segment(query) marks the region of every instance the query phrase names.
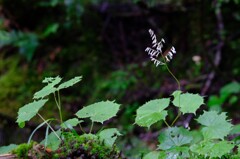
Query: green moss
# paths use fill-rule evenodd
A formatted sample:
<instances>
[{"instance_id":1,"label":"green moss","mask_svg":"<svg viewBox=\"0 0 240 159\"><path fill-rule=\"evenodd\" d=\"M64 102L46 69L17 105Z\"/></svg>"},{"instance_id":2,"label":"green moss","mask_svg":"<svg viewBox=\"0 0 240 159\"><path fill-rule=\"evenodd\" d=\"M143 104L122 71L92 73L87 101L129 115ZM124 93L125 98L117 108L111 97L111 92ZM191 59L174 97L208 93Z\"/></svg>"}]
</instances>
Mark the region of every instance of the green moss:
<instances>
[{"instance_id":1,"label":"green moss","mask_svg":"<svg viewBox=\"0 0 240 159\"><path fill-rule=\"evenodd\" d=\"M29 150L33 147L34 143L34 142L29 143L31 144L25 144L27 143L20 144L17 148L12 151L13 154L17 154L15 155L19 158L27 159L28 158L28 154Z\"/></svg>"},{"instance_id":2,"label":"green moss","mask_svg":"<svg viewBox=\"0 0 240 159\"><path fill-rule=\"evenodd\" d=\"M103 142L99 140L99 139L96 135L90 134L84 134L80 136L77 135L70 132L65 132L64 134L63 132L64 139L65 139L63 144L61 146L61 151L60 158L73 157L77 156L78 157L82 155L83 155L88 158L90 158L93 156L94 156L101 159L108 158L113 158L117 156L120 156L119 153L118 149L114 146L113 147L109 147L103 144Z\"/></svg>"}]
</instances>

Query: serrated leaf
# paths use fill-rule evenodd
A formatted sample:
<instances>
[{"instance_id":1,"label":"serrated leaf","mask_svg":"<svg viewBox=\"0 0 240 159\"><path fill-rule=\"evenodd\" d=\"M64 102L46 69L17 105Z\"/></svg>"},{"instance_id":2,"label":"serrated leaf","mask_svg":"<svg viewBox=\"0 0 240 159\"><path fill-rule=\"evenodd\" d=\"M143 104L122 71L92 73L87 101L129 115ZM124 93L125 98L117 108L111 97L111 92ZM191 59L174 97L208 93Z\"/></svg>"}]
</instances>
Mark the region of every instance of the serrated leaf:
<instances>
[{"instance_id":1,"label":"serrated leaf","mask_svg":"<svg viewBox=\"0 0 240 159\"><path fill-rule=\"evenodd\" d=\"M31 103L25 105L19 109L18 114L17 121L16 121L19 125L21 127L23 126L24 128L25 124L23 124L27 121L28 121L32 118L38 113L39 109L43 107L44 105L48 100L49 99L43 99L41 100L35 101Z\"/></svg>"},{"instance_id":2,"label":"serrated leaf","mask_svg":"<svg viewBox=\"0 0 240 159\"><path fill-rule=\"evenodd\" d=\"M158 159L160 154L161 153L157 151L153 151L149 153L142 158L144 159Z\"/></svg>"},{"instance_id":3,"label":"serrated leaf","mask_svg":"<svg viewBox=\"0 0 240 159\"><path fill-rule=\"evenodd\" d=\"M72 127L76 126L80 123L84 121L82 120L80 120L76 118L71 118L73 119L69 119L60 125L62 126L60 127L67 129L68 128L72 129Z\"/></svg>"},{"instance_id":4,"label":"serrated leaf","mask_svg":"<svg viewBox=\"0 0 240 159\"><path fill-rule=\"evenodd\" d=\"M15 144L11 144L7 146L4 146L0 147L0 154L4 154L9 153L13 150L19 146Z\"/></svg>"},{"instance_id":5,"label":"serrated leaf","mask_svg":"<svg viewBox=\"0 0 240 159\"><path fill-rule=\"evenodd\" d=\"M44 79L43 82L43 83L47 83L47 86L44 87L39 91L35 93L33 99L38 99L43 98L56 91L57 91L56 87L54 86L60 83L62 79L62 77L61 79L58 75L57 77L49 77Z\"/></svg>"},{"instance_id":6,"label":"serrated leaf","mask_svg":"<svg viewBox=\"0 0 240 159\"><path fill-rule=\"evenodd\" d=\"M107 146L112 147L114 143L117 138L117 137L123 135L115 128L108 128L110 129L105 129L101 131L98 135L100 138L100 140L104 141L104 144Z\"/></svg>"},{"instance_id":7,"label":"serrated leaf","mask_svg":"<svg viewBox=\"0 0 240 159\"><path fill-rule=\"evenodd\" d=\"M60 130L56 131L56 134L54 133L52 131L47 137L47 144L45 140L46 140L46 139L42 140L40 144L44 145L48 148L49 148L54 151L58 149L60 144L61 144L61 140L59 140L59 138L55 135L57 134L58 135L60 136L61 135L61 131Z\"/></svg>"},{"instance_id":8,"label":"serrated leaf","mask_svg":"<svg viewBox=\"0 0 240 159\"><path fill-rule=\"evenodd\" d=\"M78 77L74 77L74 78L59 85L57 89L58 90L62 89L67 88L81 81L82 77L83 76L76 76Z\"/></svg>"},{"instance_id":9,"label":"serrated leaf","mask_svg":"<svg viewBox=\"0 0 240 159\"><path fill-rule=\"evenodd\" d=\"M204 139L221 139L223 140L225 136L227 136L230 132L232 128L232 124L226 119L227 117L225 112L218 114L218 112L214 111L210 111L208 112L204 111L203 115L202 115L197 119L196 119L198 123L199 123L205 126L201 131L203 133Z\"/></svg>"},{"instance_id":10,"label":"serrated leaf","mask_svg":"<svg viewBox=\"0 0 240 159\"><path fill-rule=\"evenodd\" d=\"M107 120L115 116L119 110L120 105L111 101L104 101L96 103L95 103L85 107L80 110L76 113L76 116L79 118L89 118L94 122L98 122L102 123Z\"/></svg>"},{"instance_id":11,"label":"serrated leaf","mask_svg":"<svg viewBox=\"0 0 240 159\"><path fill-rule=\"evenodd\" d=\"M180 108L180 110L183 114L188 113L193 113L195 114L197 109L203 104L204 104L204 102L203 97L199 96L201 95L188 93L180 94L180 96L178 91L177 93L173 93L174 98L173 103L176 106Z\"/></svg>"},{"instance_id":12,"label":"serrated leaf","mask_svg":"<svg viewBox=\"0 0 240 159\"><path fill-rule=\"evenodd\" d=\"M148 127L148 128L153 124L161 120L165 120L165 118L167 115L167 111L164 110L165 108L169 106L170 100L169 98L162 98L164 99L160 99L152 100L143 105L137 109L137 113L135 121L135 123L139 125L139 126Z\"/></svg>"},{"instance_id":13,"label":"serrated leaf","mask_svg":"<svg viewBox=\"0 0 240 159\"><path fill-rule=\"evenodd\" d=\"M158 140L159 140L160 145L158 145L159 149L166 150L170 149L174 147L177 147L188 144L192 141L193 137L192 137L190 132L188 130L181 127L171 127L164 130L164 131L160 133Z\"/></svg>"},{"instance_id":14,"label":"serrated leaf","mask_svg":"<svg viewBox=\"0 0 240 159\"><path fill-rule=\"evenodd\" d=\"M207 141L203 141L197 144L192 145L190 148L191 151L198 154L199 155L204 155L206 157L211 157L209 158L218 157L220 158L224 155L228 153L234 148L234 144L232 144L227 141L220 141L216 143L214 141L208 140Z\"/></svg>"},{"instance_id":15,"label":"serrated leaf","mask_svg":"<svg viewBox=\"0 0 240 159\"><path fill-rule=\"evenodd\" d=\"M44 87L39 91L35 93L33 99L38 99L43 98L47 96L52 93L54 93L57 89L51 85L48 85Z\"/></svg>"}]
</instances>

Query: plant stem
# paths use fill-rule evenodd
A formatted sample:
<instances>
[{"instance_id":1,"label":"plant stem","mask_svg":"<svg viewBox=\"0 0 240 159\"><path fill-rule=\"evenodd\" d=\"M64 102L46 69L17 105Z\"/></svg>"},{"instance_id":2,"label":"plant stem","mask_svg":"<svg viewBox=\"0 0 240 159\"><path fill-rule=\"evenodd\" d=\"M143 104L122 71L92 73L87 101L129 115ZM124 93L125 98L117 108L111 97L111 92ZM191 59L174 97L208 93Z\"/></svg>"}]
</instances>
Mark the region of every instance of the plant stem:
<instances>
[{"instance_id":1,"label":"plant stem","mask_svg":"<svg viewBox=\"0 0 240 159\"><path fill-rule=\"evenodd\" d=\"M94 122L92 122L89 133L91 134L93 128Z\"/></svg>"},{"instance_id":2,"label":"plant stem","mask_svg":"<svg viewBox=\"0 0 240 159\"><path fill-rule=\"evenodd\" d=\"M178 90L181 91L181 86L179 81L173 73L172 73L167 64L167 62L165 58L161 52L161 54L163 59L165 63L165 65L167 69L167 70L175 80L176 81L178 86ZM173 121L171 125L171 127L174 125L177 120L181 115L180 107L179 109L178 107L178 115L176 117ZM179 108L180 106L180 93L179 95L178 106Z\"/></svg>"},{"instance_id":3,"label":"plant stem","mask_svg":"<svg viewBox=\"0 0 240 159\"><path fill-rule=\"evenodd\" d=\"M57 93L58 91L58 100L59 108L59 112L61 123L63 123L62 113L61 108L61 102L60 91L58 89Z\"/></svg>"},{"instance_id":4,"label":"plant stem","mask_svg":"<svg viewBox=\"0 0 240 159\"><path fill-rule=\"evenodd\" d=\"M164 123L168 126L166 127L170 127L170 126L164 119Z\"/></svg>"},{"instance_id":5,"label":"plant stem","mask_svg":"<svg viewBox=\"0 0 240 159\"><path fill-rule=\"evenodd\" d=\"M49 127L59 140L62 140L56 132L46 120L38 113L37 113L40 118L45 122L46 122L46 123Z\"/></svg>"},{"instance_id":6,"label":"plant stem","mask_svg":"<svg viewBox=\"0 0 240 159\"><path fill-rule=\"evenodd\" d=\"M60 99L60 94L58 90L58 96L57 98L55 92L53 93L54 95L54 99L59 111L60 120L61 124L63 123L61 110Z\"/></svg>"},{"instance_id":7,"label":"plant stem","mask_svg":"<svg viewBox=\"0 0 240 159\"><path fill-rule=\"evenodd\" d=\"M81 125L81 123L79 123L80 129L85 135L86 133L83 129Z\"/></svg>"}]
</instances>

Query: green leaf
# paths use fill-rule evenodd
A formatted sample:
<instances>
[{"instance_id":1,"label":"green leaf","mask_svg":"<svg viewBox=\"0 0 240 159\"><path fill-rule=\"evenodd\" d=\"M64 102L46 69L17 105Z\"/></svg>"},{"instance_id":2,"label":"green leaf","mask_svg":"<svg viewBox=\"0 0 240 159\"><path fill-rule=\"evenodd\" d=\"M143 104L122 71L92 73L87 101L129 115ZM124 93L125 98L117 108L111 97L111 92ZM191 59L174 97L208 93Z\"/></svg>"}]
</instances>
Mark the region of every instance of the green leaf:
<instances>
[{"instance_id":1,"label":"green leaf","mask_svg":"<svg viewBox=\"0 0 240 159\"><path fill-rule=\"evenodd\" d=\"M240 84L237 82L234 82L230 83L226 85L220 90L220 94L226 94L239 93L240 91Z\"/></svg>"},{"instance_id":2,"label":"green leaf","mask_svg":"<svg viewBox=\"0 0 240 159\"><path fill-rule=\"evenodd\" d=\"M195 114L197 109L203 104L204 104L203 99L204 98L197 94L186 93L182 94L179 95L179 91L175 91L172 95L174 96L173 104L178 107L180 108L180 110L183 114L188 113L193 113ZM180 100L179 98L180 96Z\"/></svg>"},{"instance_id":3,"label":"green leaf","mask_svg":"<svg viewBox=\"0 0 240 159\"><path fill-rule=\"evenodd\" d=\"M48 140L47 144L44 138L43 142L42 140L40 144L44 145L48 148L49 148L54 151L58 149L60 144L61 144L61 140L59 140L59 139L56 135L55 133L51 132L47 137L47 142ZM60 136L61 135L61 131L59 130L55 132L58 133L56 134Z\"/></svg>"},{"instance_id":4,"label":"green leaf","mask_svg":"<svg viewBox=\"0 0 240 159\"><path fill-rule=\"evenodd\" d=\"M57 77L49 77L44 79L43 82L43 83L47 83L47 86L44 87L39 91L35 93L33 99L36 99L43 98L56 91L58 90L55 87L55 85L59 84L61 81L63 79L58 76Z\"/></svg>"},{"instance_id":5,"label":"green leaf","mask_svg":"<svg viewBox=\"0 0 240 159\"><path fill-rule=\"evenodd\" d=\"M47 99L43 99L41 100L35 101L31 103L25 105L19 109L18 114L17 120L16 122L20 125L18 126L23 127L25 126L24 122L27 121L28 121L36 115L41 107L45 106L43 105L49 100Z\"/></svg>"},{"instance_id":6,"label":"green leaf","mask_svg":"<svg viewBox=\"0 0 240 159\"><path fill-rule=\"evenodd\" d=\"M185 159L190 157L189 152L189 147L185 146L180 147L182 146L178 147L174 147L170 149L166 150L166 155L164 159Z\"/></svg>"},{"instance_id":7,"label":"green leaf","mask_svg":"<svg viewBox=\"0 0 240 159\"><path fill-rule=\"evenodd\" d=\"M94 122L98 122L102 123L107 120L115 116L119 110L120 105L111 101L104 101L96 103L95 103L85 107L80 110L76 113L76 116L79 118L89 118Z\"/></svg>"},{"instance_id":8,"label":"green leaf","mask_svg":"<svg viewBox=\"0 0 240 159\"><path fill-rule=\"evenodd\" d=\"M159 140L160 145L158 145L159 149L165 150L170 149L174 147L177 147L188 144L192 141L193 137L192 137L190 132L188 130L181 127L171 127L164 130L164 131L160 133L158 140Z\"/></svg>"},{"instance_id":9,"label":"green leaf","mask_svg":"<svg viewBox=\"0 0 240 159\"><path fill-rule=\"evenodd\" d=\"M0 154L5 154L9 153L13 150L19 146L15 144L11 144L7 146L4 146L0 147Z\"/></svg>"},{"instance_id":10,"label":"green leaf","mask_svg":"<svg viewBox=\"0 0 240 159\"><path fill-rule=\"evenodd\" d=\"M76 118L71 118L73 119L69 119L60 125L62 126L60 127L67 129L67 128L72 129L72 127L76 126L80 123L84 121L82 120L80 120Z\"/></svg>"},{"instance_id":11,"label":"green leaf","mask_svg":"<svg viewBox=\"0 0 240 159\"><path fill-rule=\"evenodd\" d=\"M149 153L142 158L145 159L158 159L159 158L159 154L161 154L157 151L153 151Z\"/></svg>"},{"instance_id":12,"label":"green leaf","mask_svg":"<svg viewBox=\"0 0 240 159\"><path fill-rule=\"evenodd\" d=\"M62 89L67 88L81 81L82 77L83 76L76 76L78 77L74 77L74 78L59 85L57 89L58 90Z\"/></svg>"},{"instance_id":13,"label":"green leaf","mask_svg":"<svg viewBox=\"0 0 240 159\"><path fill-rule=\"evenodd\" d=\"M199 123L205 126L201 131L203 133L204 139L221 139L223 140L225 136L227 136L230 132L232 128L232 124L226 119L227 117L225 112L219 114L215 111L210 111L208 112L204 111L203 115L202 115L197 119L196 119L198 123Z\"/></svg>"},{"instance_id":14,"label":"green leaf","mask_svg":"<svg viewBox=\"0 0 240 159\"><path fill-rule=\"evenodd\" d=\"M233 126L231 132L230 130L230 135L237 134L239 134L240 132L240 124L236 125Z\"/></svg>"},{"instance_id":15,"label":"green leaf","mask_svg":"<svg viewBox=\"0 0 240 159\"><path fill-rule=\"evenodd\" d=\"M216 143L214 141L210 140L205 141L205 140L197 144L192 145L190 148L191 151L198 154L199 155L203 155L207 157L207 156L211 158L215 157L219 157L220 158L224 155L228 153L234 148L234 144L230 143L227 141L220 141Z\"/></svg>"},{"instance_id":16,"label":"green leaf","mask_svg":"<svg viewBox=\"0 0 240 159\"><path fill-rule=\"evenodd\" d=\"M137 113L135 121L135 123L139 125L139 126L148 127L148 128L153 124L161 120L165 120L165 118L167 115L167 111L164 110L165 108L169 106L170 100L169 98L162 98L164 99L160 99L152 100L143 105L137 109Z\"/></svg>"},{"instance_id":17,"label":"green leaf","mask_svg":"<svg viewBox=\"0 0 240 159\"><path fill-rule=\"evenodd\" d=\"M44 38L48 36L53 33L56 33L59 27L59 24L58 23L54 23L47 26L47 27L42 34L42 35Z\"/></svg>"},{"instance_id":18,"label":"green leaf","mask_svg":"<svg viewBox=\"0 0 240 159\"><path fill-rule=\"evenodd\" d=\"M105 129L101 131L98 135L100 138L100 140L104 141L104 144L107 146L112 147L114 143L117 138L117 136L121 136L123 134L119 134L121 133L115 128L108 128L110 129Z\"/></svg>"}]
</instances>

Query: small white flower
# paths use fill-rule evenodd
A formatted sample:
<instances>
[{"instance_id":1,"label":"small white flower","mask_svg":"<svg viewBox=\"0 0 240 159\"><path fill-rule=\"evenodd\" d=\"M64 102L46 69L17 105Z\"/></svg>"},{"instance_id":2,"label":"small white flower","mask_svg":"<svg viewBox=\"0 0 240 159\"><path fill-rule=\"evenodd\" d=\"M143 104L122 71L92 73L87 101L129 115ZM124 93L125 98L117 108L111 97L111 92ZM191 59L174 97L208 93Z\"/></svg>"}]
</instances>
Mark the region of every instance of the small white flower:
<instances>
[{"instance_id":1,"label":"small white flower","mask_svg":"<svg viewBox=\"0 0 240 159\"><path fill-rule=\"evenodd\" d=\"M161 61L156 59L159 55L160 54L162 54L163 58L165 58L166 62L168 62L173 58L173 54L176 54L176 51L174 47L172 45L171 49L168 49L168 53L163 55L162 51L163 45L165 42L166 41L162 38L160 42L158 42L155 34L153 30L149 29L149 33L152 39L152 46L153 48L148 47L144 50L150 55L151 62L152 60L155 66L156 64L156 67L160 65L165 65L165 63ZM157 49L152 49L155 48Z\"/></svg>"}]
</instances>

